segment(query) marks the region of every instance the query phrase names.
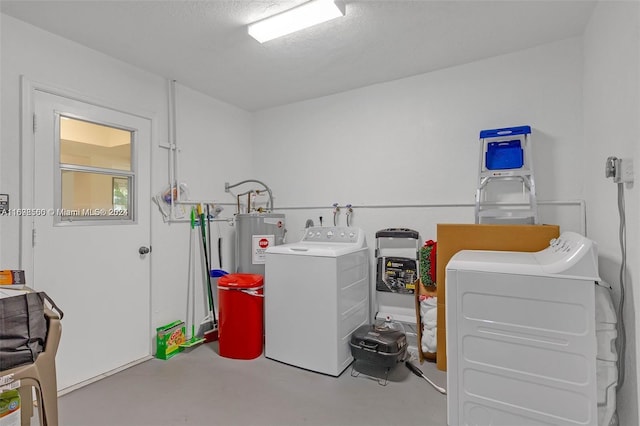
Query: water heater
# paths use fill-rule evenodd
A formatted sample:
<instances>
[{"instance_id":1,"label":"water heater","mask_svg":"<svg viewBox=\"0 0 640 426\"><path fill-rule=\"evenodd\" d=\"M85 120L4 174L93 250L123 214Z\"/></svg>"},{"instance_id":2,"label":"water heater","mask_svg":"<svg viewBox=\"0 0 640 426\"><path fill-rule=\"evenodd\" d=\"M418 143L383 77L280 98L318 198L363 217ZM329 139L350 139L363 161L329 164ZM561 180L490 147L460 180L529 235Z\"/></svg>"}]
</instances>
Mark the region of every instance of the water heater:
<instances>
[{"instance_id":1,"label":"water heater","mask_svg":"<svg viewBox=\"0 0 640 426\"><path fill-rule=\"evenodd\" d=\"M285 234L285 215L273 213L256 213L238 214L235 217L236 229L236 272L241 273L248 273L264 275L265 271L265 253L268 248L275 245L279 245L283 243Z\"/></svg>"}]
</instances>

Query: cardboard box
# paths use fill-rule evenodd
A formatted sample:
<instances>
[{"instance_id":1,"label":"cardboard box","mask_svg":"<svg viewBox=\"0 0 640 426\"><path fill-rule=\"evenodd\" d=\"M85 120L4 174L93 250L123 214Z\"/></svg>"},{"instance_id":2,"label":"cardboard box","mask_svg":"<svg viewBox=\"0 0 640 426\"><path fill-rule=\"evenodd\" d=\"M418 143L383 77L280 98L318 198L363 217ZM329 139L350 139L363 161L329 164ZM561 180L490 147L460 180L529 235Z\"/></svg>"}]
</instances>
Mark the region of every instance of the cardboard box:
<instances>
[{"instance_id":1,"label":"cardboard box","mask_svg":"<svg viewBox=\"0 0 640 426\"><path fill-rule=\"evenodd\" d=\"M437 306L438 310L437 331L437 368L446 372L446 327L445 316L446 302L445 297L446 279L446 266L453 255L462 250L487 250L533 252L542 250L548 246L550 240L559 236L560 232L559 225L519 225L497 224L437 224L437 295L438 299Z\"/></svg>"},{"instance_id":2,"label":"cardboard box","mask_svg":"<svg viewBox=\"0 0 640 426\"><path fill-rule=\"evenodd\" d=\"M23 270L0 270L0 285L25 285L26 283L25 278L25 274Z\"/></svg>"},{"instance_id":3,"label":"cardboard box","mask_svg":"<svg viewBox=\"0 0 640 426\"><path fill-rule=\"evenodd\" d=\"M183 348L179 346L186 341L185 331L185 323L179 320L157 328L156 351L156 357L160 359L166 360L178 354L183 351Z\"/></svg>"}]
</instances>

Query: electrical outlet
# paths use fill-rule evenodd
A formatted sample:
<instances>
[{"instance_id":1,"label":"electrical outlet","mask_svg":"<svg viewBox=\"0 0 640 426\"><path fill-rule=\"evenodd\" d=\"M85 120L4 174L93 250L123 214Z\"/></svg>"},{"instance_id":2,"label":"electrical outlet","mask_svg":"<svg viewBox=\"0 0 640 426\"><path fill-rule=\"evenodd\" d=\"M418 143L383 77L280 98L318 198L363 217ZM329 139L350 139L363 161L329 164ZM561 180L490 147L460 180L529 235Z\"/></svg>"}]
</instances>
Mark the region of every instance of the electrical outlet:
<instances>
[{"instance_id":1,"label":"electrical outlet","mask_svg":"<svg viewBox=\"0 0 640 426\"><path fill-rule=\"evenodd\" d=\"M614 181L621 183L633 183L634 179L633 159L628 158L620 159L619 165L616 170L616 175Z\"/></svg>"},{"instance_id":2,"label":"electrical outlet","mask_svg":"<svg viewBox=\"0 0 640 426\"><path fill-rule=\"evenodd\" d=\"M634 179L633 163L633 159L629 158L619 158L612 156L607 158L605 166L605 177L612 178L614 183L633 183Z\"/></svg>"},{"instance_id":3,"label":"electrical outlet","mask_svg":"<svg viewBox=\"0 0 640 426\"><path fill-rule=\"evenodd\" d=\"M620 160L616 157L615 156L611 156L606 159L605 170L605 177L608 178L614 178L614 182L615 180L616 174L618 169L619 169Z\"/></svg>"}]
</instances>

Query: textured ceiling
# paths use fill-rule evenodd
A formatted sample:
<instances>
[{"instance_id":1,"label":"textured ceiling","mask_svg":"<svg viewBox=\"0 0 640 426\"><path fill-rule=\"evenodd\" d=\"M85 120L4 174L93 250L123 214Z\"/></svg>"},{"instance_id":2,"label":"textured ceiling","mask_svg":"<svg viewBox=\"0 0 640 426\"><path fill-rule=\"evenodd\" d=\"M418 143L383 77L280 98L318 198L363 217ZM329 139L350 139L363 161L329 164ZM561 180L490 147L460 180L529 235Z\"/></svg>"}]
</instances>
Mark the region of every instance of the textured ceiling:
<instances>
[{"instance_id":1,"label":"textured ceiling","mask_svg":"<svg viewBox=\"0 0 640 426\"><path fill-rule=\"evenodd\" d=\"M261 45L246 34L246 24L300 4L304 0L296 0L124 1L79 0L71 1L13 1L1 0L0 10L6 14L124 61L249 111L253 111L440 69L575 36L581 35L593 9L594 2L585 0L442 1L422 0L346 0L346 16Z\"/></svg>"}]
</instances>

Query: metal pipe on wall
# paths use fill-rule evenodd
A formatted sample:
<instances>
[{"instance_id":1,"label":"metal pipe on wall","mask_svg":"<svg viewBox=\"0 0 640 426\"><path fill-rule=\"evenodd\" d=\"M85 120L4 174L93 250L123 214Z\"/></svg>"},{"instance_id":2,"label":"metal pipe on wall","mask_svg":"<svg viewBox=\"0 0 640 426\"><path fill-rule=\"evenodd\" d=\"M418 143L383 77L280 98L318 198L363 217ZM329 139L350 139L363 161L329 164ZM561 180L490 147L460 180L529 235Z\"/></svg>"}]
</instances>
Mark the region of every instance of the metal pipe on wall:
<instances>
[{"instance_id":1,"label":"metal pipe on wall","mask_svg":"<svg viewBox=\"0 0 640 426\"><path fill-rule=\"evenodd\" d=\"M267 208L270 211L274 209L273 201L273 197L271 189L264 183L261 181L253 179L248 179L231 185L227 182L225 182L225 192L229 192L229 190L240 185L247 183L257 183L263 186L267 192L269 196L269 202Z\"/></svg>"},{"instance_id":2,"label":"metal pipe on wall","mask_svg":"<svg viewBox=\"0 0 640 426\"><path fill-rule=\"evenodd\" d=\"M174 171L175 152L174 125L174 111L173 107L174 103L174 80L168 80L168 139L169 144L168 147L168 173L170 197L170 210L169 219L174 218L174 210L173 185L175 184Z\"/></svg>"},{"instance_id":3,"label":"metal pipe on wall","mask_svg":"<svg viewBox=\"0 0 640 426\"><path fill-rule=\"evenodd\" d=\"M392 204L372 205L363 204L361 205L330 206L325 205L321 206L290 206L280 207L275 210L318 210L331 209L336 207L341 208L347 208L349 206L353 209L370 209L423 208L475 208L475 203L459 203L461 204L445 203L440 204L434 203L426 203L424 204ZM580 210L580 227L582 234L586 236L586 204L584 200L539 200L537 205L562 206L577 206ZM511 205L516 206L521 203L491 203L500 206Z\"/></svg>"}]
</instances>

